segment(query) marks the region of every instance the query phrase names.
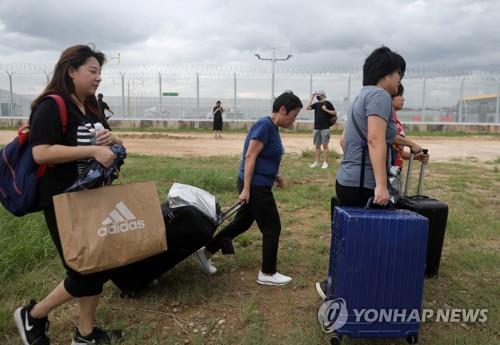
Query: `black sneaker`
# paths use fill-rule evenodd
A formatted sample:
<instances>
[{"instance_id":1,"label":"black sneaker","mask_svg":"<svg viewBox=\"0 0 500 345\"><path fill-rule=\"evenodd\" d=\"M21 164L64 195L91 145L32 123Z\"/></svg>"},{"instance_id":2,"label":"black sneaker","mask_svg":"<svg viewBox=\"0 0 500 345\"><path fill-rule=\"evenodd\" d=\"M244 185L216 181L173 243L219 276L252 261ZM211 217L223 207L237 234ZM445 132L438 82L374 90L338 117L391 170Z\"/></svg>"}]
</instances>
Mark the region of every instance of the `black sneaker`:
<instances>
[{"instance_id":1,"label":"black sneaker","mask_svg":"<svg viewBox=\"0 0 500 345\"><path fill-rule=\"evenodd\" d=\"M110 344L113 342L120 342L123 337L123 332L119 330L111 330L109 331L103 330L97 327L94 327L93 332L86 336L82 336L77 328L75 328L75 334L72 341L71 345L86 345L90 344L95 345L106 344Z\"/></svg>"},{"instance_id":2,"label":"black sneaker","mask_svg":"<svg viewBox=\"0 0 500 345\"><path fill-rule=\"evenodd\" d=\"M320 282L316 282L315 286L318 293L322 300L324 300L326 299L327 281L328 280L324 280Z\"/></svg>"},{"instance_id":3,"label":"black sneaker","mask_svg":"<svg viewBox=\"0 0 500 345\"><path fill-rule=\"evenodd\" d=\"M14 319L17 326L22 339L24 345L50 345L50 341L46 334L48 330L49 326L48 318L46 317L38 319L30 316L30 312L36 304L36 300L31 300L30 304L19 308L14 312Z\"/></svg>"}]
</instances>

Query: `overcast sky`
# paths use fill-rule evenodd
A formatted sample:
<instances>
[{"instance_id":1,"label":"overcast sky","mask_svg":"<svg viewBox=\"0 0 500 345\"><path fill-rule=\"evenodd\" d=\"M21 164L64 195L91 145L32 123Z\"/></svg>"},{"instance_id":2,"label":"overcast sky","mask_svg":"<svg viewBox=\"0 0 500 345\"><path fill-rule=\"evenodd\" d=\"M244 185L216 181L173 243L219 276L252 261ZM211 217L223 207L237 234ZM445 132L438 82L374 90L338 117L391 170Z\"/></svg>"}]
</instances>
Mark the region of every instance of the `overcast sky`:
<instances>
[{"instance_id":1,"label":"overcast sky","mask_svg":"<svg viewBox=\"0 0 500 345\"><path fill-rule=\"evenodd\" d=\"M278 56L294 55L287 64L291 67L318 66L328 68L335 66L358 67L372 49L383 44L399 52L406 58L409 68L420 69L475 69L500 71L500 0L447 0L425 1L391 0L351 0L347 1L325 0L308 1L256 0L246 1L230 0L176 0L109 1L99 0L73 1L51 0L0 0L0 63L54 63L64 47L77 43L92 42L109 57L121 53L121 64L233 64L254 65L259 63L253 54L260 53L264 58L271 55L270 47L278 47Z\"/></svg>"}]
</instances>

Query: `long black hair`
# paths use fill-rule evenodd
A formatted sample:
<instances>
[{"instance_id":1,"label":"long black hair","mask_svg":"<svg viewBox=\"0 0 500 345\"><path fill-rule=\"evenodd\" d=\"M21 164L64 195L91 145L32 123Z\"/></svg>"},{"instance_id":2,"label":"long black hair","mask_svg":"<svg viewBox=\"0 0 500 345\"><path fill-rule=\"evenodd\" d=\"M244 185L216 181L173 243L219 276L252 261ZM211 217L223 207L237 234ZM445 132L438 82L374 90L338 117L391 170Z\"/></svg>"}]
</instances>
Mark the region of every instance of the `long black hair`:
<instances>
[{"instance_id":1,"label":"long black hair","mask_svg":"<svg viewBox=\"0 0 500 345\"><path fill-rule=\"evenodd\" d=\"M48 94L57 94L63 97L68 101L73 102L71 95L76 90L73 82L69 75L70 66L76 69L85 64L89 58L94 57L98 62L101 67L106 62L105 55L101 52L96 51L86 45L74 45L64 50L55 66L53 75L51 79L43 92L32 102L31 107L33 110ZM106 120L97 109L99 109L96 97L93 95L87 97L81 102L94 113L96 113L100 121L107 124Z\"/></svg>"}]
</instances>

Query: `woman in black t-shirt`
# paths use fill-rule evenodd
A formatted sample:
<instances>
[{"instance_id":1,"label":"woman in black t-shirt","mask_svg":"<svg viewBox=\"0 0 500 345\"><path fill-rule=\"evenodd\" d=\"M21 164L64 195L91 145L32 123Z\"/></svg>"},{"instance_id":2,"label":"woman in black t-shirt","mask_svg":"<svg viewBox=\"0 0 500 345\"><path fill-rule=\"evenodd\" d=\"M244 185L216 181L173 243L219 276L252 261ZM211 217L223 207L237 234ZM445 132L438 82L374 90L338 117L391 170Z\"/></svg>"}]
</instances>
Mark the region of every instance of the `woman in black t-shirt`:
<instances>
[{"instance_id":1,"label":"woman in black t-shirt","mask_svg":"<svg viewBox=\"0 0 500 345\"><path fill-rule=\"evenodd\" d=\"M221 134L223 126L223 122L222 115L224 111L220 101L217 101L215 106L212 111L213 115L213 125L214 135L216 139L218 138L222 138Z\"/></svg>"},{"instance_id":2,"label":"woman in black t-shirt","mask_svg":"<svg viewBox=\"0 0 500 345\"><path fill-rule=\"evenodd\" d=\"M95 92L101 81L101 67L105 60L104 55L85 45L76 45L65 50L56 65L52 79L44 91L32 104L31 127L30 141L33 147L33 158L39 164L48 164L47 171L40 184L40 202L44 209L44 215L49 232L66 269L66 278L49 295L39 302L32 300L31 303L17 309L13 315L24 344L50 344L46 333L49 311L74 298L79 298L80 309L78 326L75 330L72 344L98 344L109 343L111 339L121 339L122 335L121 331L105 331L95 326L95 314L104 283L110 278L107 271L91 274L83 275L73 270L65 264L62 252L52 199L54 195L61 193L70 186L93 158L106 167L110 166L115 157L108 145L121 144L121 140L112 134L105 118L99 114ZM53 99L46 97L53 94L61 96L65 102L68 112L67 131L63 131L59 115L59 110ZM106 128L96 133L94 125L99 122Z\"/></svg>"}]
</instances>

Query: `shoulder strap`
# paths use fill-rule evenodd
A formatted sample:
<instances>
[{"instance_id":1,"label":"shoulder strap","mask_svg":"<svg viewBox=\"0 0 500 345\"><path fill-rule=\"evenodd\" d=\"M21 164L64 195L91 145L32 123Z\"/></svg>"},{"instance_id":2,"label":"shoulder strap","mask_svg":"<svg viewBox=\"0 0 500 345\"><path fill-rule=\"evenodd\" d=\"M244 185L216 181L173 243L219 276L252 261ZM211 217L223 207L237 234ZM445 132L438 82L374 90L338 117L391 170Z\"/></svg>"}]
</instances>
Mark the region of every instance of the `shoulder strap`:
<instances>
[{"instance_id":1,"label":"shoulder strap","mask_svg":"<svg viewBox=\"0 0 500 345\"><path fill-rule=\"evenodd\" d=\"M367 139L363 132L361 130L354 116L354 110L351 117L356 130L361 139L364 141L364 145L368 144L367 143Z\"/></svg>"},{"instance_id":2,"label":"shoulder strap","mask_svg":"<svg viewBox=\"0 0 500 345\"><path fill-rule=\"evenodd\" d=\"M366 155L366 151L368 150L367 142L367 138L366 137L361 130L357 122L354 117L354 112L352 112L352 116L351 117L356 130L358 134L361 138L363 140L362 151L361 165L360 180L360 187L363 188L364 186L365 164ZM389 165L390 159L390 151L391 145L387 143L386 152L386 161L387 165ZM358 99L356 98L355 102ZM388 120L391 121L391 119Z\"/></svg>"},{"instance_id":3,"label":"shoulder strap","mask_svg":"<svg viewBox=\"0 0 500 345\"><path fill-rule=\"evenodd\" d=\"M68 116L67 108L64 99L60 96L55 94L51 94L46 96L47 97L52 98L56 103L59 111L59 115L61 123L62 130L64 134L67 132ZM37 172L35 176L40 177L44 176L45 172L46 172L47 166L46 164L39 164ZM31 121L31 116L30 119Z\"/></svg>"},{"instance_id":4,"label":"shoulder strap","mask_svg":"<svg viewBox=\"0 0 500 345\"><path fill-rule=\"evenodd\" d=\"M59 115L61 123L63 133L67 133L68 115L67 108L64 100L61 96L54 94L47 95L47 97L49 97L53 99L56 103L58 107L59 111Z\"/></svg>"},{"instance_id":5,"label":"shoulder strap","mask_svg":"<svg viewBox=\"0 0 500 345\"><path fill-rule=\"evenodd\" d=\"M362 188L364 187L365 165L366 154L367 148L367 141L366 137L361 130L354 116L354 103L358 100L357 96L353 103L352 107L351 118L355 128L358 134L362 140L363 141L362 148L361 162L360 177L360 182L359 187Z\"/></svg>"}]
</instances>

